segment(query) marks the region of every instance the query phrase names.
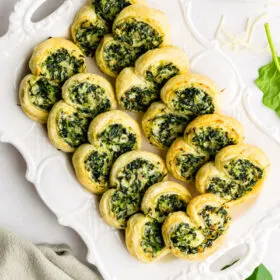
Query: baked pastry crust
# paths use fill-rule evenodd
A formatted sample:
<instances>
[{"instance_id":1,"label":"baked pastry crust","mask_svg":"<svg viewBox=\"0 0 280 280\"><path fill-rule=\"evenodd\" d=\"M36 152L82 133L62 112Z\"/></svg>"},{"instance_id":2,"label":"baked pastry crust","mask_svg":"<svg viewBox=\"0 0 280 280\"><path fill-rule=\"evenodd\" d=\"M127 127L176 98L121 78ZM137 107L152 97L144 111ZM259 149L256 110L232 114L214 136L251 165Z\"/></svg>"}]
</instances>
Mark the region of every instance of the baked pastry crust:
<instances>
[{"instance_id":1,"label":"baked pastry crust","mask_svg":"<svg viewBox=\"0 0 280 280\"><path fill-rule=\"evenodd\" d=\"M159 259L166 255L169 251L167 247L163 244L165 243L159 241L162 238L161 233L161 225L156 222L151 218L139 213L134 215L128 220L127 227L125 233L125 239L126 245L130 254L137 258L139 260L146 263L150 263ZM156 232L152 232L157 236L153 238L153 242L156 237L161 244L162 248L158 251L154 252L155 249L150 246L147 249L143 248L144 244L148 243L148 240L143 241L145 237L145 228L151 224L158 228Z\"/></svg>"},{"instance_id":2,"label":"baked pastry crust","mask_svg":"<svg viewBox=\"0 0 280 280\"><path fill-rule=\"evenodd\" d=\"M219 190L216 194L225 200L226 204L230 207L234 206L247 201L257 196L261 190L264 182L269 172L270 163L264 152L258 147L248 144L242 144L240 145L235 145L229 146L221 150L217 155L214 162L207 163L197 173L195 182L197 190L201 193L214 192L208 189L208 187L213 178L218 178L222 180ZM236 192L241 191L240 195ZM236 197L232 197L233 194Z\"/></svg>"},{"instance_id":3,"label":"baked pastry crust","mask_svg":"<svg viewBox=\"0 0 280 280\"><path fill-rule=\"evenodd\" d=\"M184 212L176 212L169 215L163 225L162 230L165 243L170 249L172 254L180 258L195 261L203 260L215 252L222 244L225 236L230 225L230 221L231 219L226 207L223 206L223 201L213 195L206 194L198 196L192 200L190 202L187 209L187 214ZM183 233L185 240L181 237Z\"/></svg>"},{"instance_id":4,"label":"baked pastry crust","mask_svg":"<svg viewBox=\"0 0 280 280\"><path fill-rule=\"evenodd\" d=\"M57 38L51 38L39 44L35 47L31 58L29 64L30 69L33 74L38 76L40 75L45 77L50 80L54 81L58 83L62 83L71 76L77 73L87 72L87 70L85 58L81 51L75 44L70 41L63 38ZM62 54L75 58L76 66L70 65L69 62L60 60L58 63L54 58L52 62L56 65L53 74L48 67L48 59L51 59L53 54L54 56L58 52L65 52ZM67 64L67 68L65 65L62 64ZM64 71L61 71L62 67Z\"/></svg>"},{"instance_id":5,"label":"baked pastry crust","mask_svg":"<svg viewBox=\"0 0 280 280\"><path fill-rule=\"evenodd\" d=\"M60 94L60 89L59 85L40 76L36 76L32 74L27 74L29 75L25 76L20 85L19 94L19 98L22 109L27 116L33 120L40 123L46 123L48 118L49 111L53 104L58 101ZM44 91L44 96L40 95L40 92ZM48 91L48 95L46 98L46 91Z\"/></svg>"},{"instance_id":6,"label":"baked pastry crust","mask_svg":"<svg viewBox=\"0 0 280 280\"><path fill-rule=\"evenodd\" d=\"M102 194L108 189L109 185L109 177L110 169L112 165L112 158L111 154L106 151L89 144L83 144L74 152L73 156L72 161L78 181L89 191L95 194ZM96 162L90 162L95 160L96 158Z\"/></svg>"},{"instance_id":7,"label":"baked pastry crust","mask_svg":"<svg viewBox=\"0 0 280 280\"><path fill-rule=\"evenodd\" d=\"M148 188L142 200L141 209L145 215L147 215L156 220L160 223L164 222L165 219L170 213L182 210L187 207L188 202L191 200L191 195L187 188L175 182L169 181L160 182L155 184ZM161 198L163 201L163 206L160 210L158 204ZM170 199L170 203L173 203L169 209L168 198ZM177 202L178 206L173 204ZM175 208L179 206L179 209Z\"/></svg>"},{"instance_id":8,"label":"baked pastry crust","mask_svg":"<svg viewBox=\"0 0 280 280\"><path fill-rule=\"evenodd\" d=\"M71 32L72 38L76 45L82 50L85 55L90 56L94 56L95 51L97 47L103 36L109 32L109 29L106 22L96 13L93 5L85 5L78 11L75 17L71 27Z\"/></svg>"},{"instance_id":9,"label":"baked pastry crust","mask_svg":"<svg viewBox=\"0 0 280 280\"><path fill-rule=\"evenodd\" d=\"M80 73L73 76L66 81L62 88L62 96L65 102L69 105L77 109L79 112L84 114L89 117L94 118L99 114L111 110L116 109L117 105L114 93L114 89L110 82L101 76L96 74L88 73Z\"/></svg>"},{"instance_id":10,"label":"baked pastry crust","mask_svg":"<svg viewBox=\"0 0 280 280\"><path fill-rule=\"evenodd\" d=\"M58 149L64 152L74 152L77 147L86 142L86 138L87 134L86 133L89 123L89 119L82 115L83 114L78 114L77 110L71 106L67 105L64 101L61 100L55 104L49 114L47 125L48 132L48 136L52 144ZM81 140L74 139L75 143L75 146L69 144L61 135L59 131L60 128L67 130L68 127L63 127L62 128L63 124L58 124L62 117L62 113L67 119L74 117L79 119L82 123L76 124L79 129L78 133L75 128L73 134L81 133Z\"/></svg>"}]
</instances>

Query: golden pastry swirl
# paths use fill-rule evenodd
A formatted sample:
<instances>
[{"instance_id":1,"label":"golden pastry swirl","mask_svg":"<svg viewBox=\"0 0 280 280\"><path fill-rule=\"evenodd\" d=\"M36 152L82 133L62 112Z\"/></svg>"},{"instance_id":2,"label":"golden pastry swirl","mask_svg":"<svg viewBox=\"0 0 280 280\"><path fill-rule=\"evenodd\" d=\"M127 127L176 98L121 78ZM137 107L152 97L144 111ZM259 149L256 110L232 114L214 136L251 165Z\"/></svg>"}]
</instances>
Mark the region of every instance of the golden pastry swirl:
<instances>
[{"instance_id":1,"label":"golden pastry swirl","mask_svg":"<svg viewBox=\"0 0 280 280\"><path fill-rule=\"evenodd\" d=\"M149 217L139 213L134 215L128 220L127 227L125 231L125 241L129 252L139 260L143 262L148 263L155 261L164 256L168 253L169 249L165 246L161 230L161 225L155 220Z\"/></svg>"},{"instance_id":2,"label":"golden pastry swirl","mask_svg":"<svg viewBox=\"0 0 280 280\"><path fill-rule=\"evenodd\" d=\"M187 125L196 117L202 115L216 113L219 111L219 98L220 92L217 85L213 81L206 77L201 75L188 73L190 74L186 74L178 75L170 79L161 90L161 98L164 103L156 103L151 105L143 116L142 125L144 132L146 136L152 144L162 149L168 149L175 139L183 135L183 132Z\"/></svg>"},{"instance_id":3,"label":"golden pastry swirl","mask_svg":"<svg viewBox=\"0 0 280 280\"><path fill-rule=\"evenodd\" d=\"M112 34L107 34L103 39L99 45L96 52L96 60L98 65L103 72L115 78L121 70L134 64L137 58L148 50L156 48L163 45L169 44L170 40L170 29L166 15L159 11L142 4L135 4L124 8L116 18L113 24Z\"/></svg>"},{"instance_id":4,"label":"golden pastry swirl","mask_svg":"<svg viewBox=\"0 0 280 280\"><path fill-rule=\"evenodd\" d=\"M167 81L174 76L180 74L187 73L189 69L189 63L187 55L180 48L173 46L163 46L163 47L149 51L140 57L135 64L135 68L125 68L118 76L116 82L116 93L119 104L123 109L130 111L145 111L152 102L160 99L160 90Z\"/></svg>"},{"instance_id":5,"label":"golden pastry swirl","mask_svg":"<svg viewBox=\"0 0 280 280\"><path fill-rule=\"evenodd\" d=\"M129 217L140 210L141 201L146 189L152 185L165 179L167 175L167 170L164 161L158 156L152 153L143 151L133 151L122 155L115 161L111 170L110 177L110 185L114 188L104 193L100 202L100 212L105 221L110 225L117 228L124 228Z\"/></svg>"},{"instance_id":6,"label":"golden pastry swirl","mask_svg":"<svg viewBox=\"0 0 280 280\"><path fill-rule=\"evenodd\" d=\"M244 134L242 125L235 119L231 117L218 114L211 114L198 117L188 125L184 133L184 138L179 138L175 140L167 152L166 161L168 169L174 177L182 181L189 182L193 182L197 171L204 164L209 160L210 156L214 156L223 148L230 145L243 143Z\"/></svg>"},{"instance_id":7,"label":"golden pastry swirl","mask_svg":"<svg viewBox=\"0 0 280 280\"><path fill-rule=\"evenodd\" d=\"M269 171L269 161L268 159L262 150L254 146L247 144L237 145L229 146L223 149L218 153L214 162L210 162L204 165L197 173L195 181L197 190L201 193L212 193L224 199L228 206L233 206L248 200L257 196L261 189L264 181Z\"/></svg>"},{"instance_id":8,"label":"golden pastry swirl","mask_svg":"<svg viewBox=\"0 0 280 280\"><path fill-rule=\"evenodd\" d=\"M162 228L163 236L166 246L170 249L171 253L177 257L190 260L197 261L204 259L215 252L221 245L227 231L229 227L231 218L226 207L223 205L223 201L213 194L204 194L192 199L188 205L187 212L176 212L169 215L165 221Z\"/></svg>"}]
</instances>

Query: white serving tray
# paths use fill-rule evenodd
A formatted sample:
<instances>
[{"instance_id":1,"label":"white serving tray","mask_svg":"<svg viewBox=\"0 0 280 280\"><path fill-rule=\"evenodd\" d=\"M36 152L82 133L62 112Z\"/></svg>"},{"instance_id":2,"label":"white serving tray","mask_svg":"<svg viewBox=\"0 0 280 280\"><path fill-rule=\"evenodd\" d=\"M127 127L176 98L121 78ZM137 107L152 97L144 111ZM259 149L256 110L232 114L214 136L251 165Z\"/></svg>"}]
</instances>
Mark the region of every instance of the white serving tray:
<instances>
[{"instance_id":1,"label":"white serving tray","mask_svg":"<svg viewBox=\"0 0 280 280\"><path fill-rule=\"evenodd\" d=\"M271 172L258 199L250 203L233 209L234 220L228 236L227 243L214 255L202 262L197 263L179 260L169 256L159 262L148 265L141 263L129 255L125 247L122 234L106 225L99 215L97 198L83 189L75 179L69 156L55 149L48 140L45 127L32 121L25 116L18 105L18 86L21 79L28 71L28 60L35 45L51 36L69 37L69 27L76 12L85 0L68 0L48 17L38 22L32 22L31 18L34 13L46 0L21 0L16 5L13 13L10 18L10 25L7 34L0 38L0 140L12 144L21 152L27 163L26 178L34 184L43 201L56 215L60 224L71 227L78 232L85 242L89 250L88 261L98 267L106 280L223 280L244 280L263 259L268 239L273 230L280 226L280 198L279 177L280 155L280 121L275 114L261 105L261 94L253 84L253 79L256 75L257 66L269 61L269 54L256 57L253 64L244 65L244 58L222 50L217 41L208 38L207 33L212 24L217 23L217 17L210 14L238 9L239 4L240 17L253 9L264 7L264 0L246 4L233 0L222 1L214 0L147 0L149 5L162 10L168 15L173 30L173 43L183 48L190 56L192 70L207 75L216 80L221 88L225 88L223 102L224 113L235 117L241 121L245 128L246 142L254 144L264 149L271 161ZM238 258L241 260L225 271L220 271L221 267ZM100 73L92 60L88 60L90 72ZM153 147L144 141L143 150L156 151ZM201 17L199 13L200 9L209 16Z\"/></svg>"}]
</instances>

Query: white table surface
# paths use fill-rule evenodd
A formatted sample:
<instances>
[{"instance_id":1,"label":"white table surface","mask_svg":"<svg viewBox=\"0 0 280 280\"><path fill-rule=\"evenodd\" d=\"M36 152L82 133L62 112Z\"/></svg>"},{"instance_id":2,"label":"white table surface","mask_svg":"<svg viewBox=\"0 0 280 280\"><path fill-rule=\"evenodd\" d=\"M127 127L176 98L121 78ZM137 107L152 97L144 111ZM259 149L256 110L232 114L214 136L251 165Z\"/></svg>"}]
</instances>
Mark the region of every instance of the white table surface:
<instances>
[{"instance_id":1,"label":"white table surface","mask_svg":"<svg viewBox=\"0 0 280 280\"><path fill-rule=\"evenodd\" d=\"M72 248L74 253L80 260L84 262L86 258L87 250L84 243L78 235L70 229L59 225L56 218L48 208L43 203L37 194L34 186L25 179L26 166L22 157L16 149L8 144L0 143L0 226L8 229L23 236L29 240L36 243L44 242L51 243L68 243ZM273 279L280 280L280 261L279 257L280 243L280 230L271 236L264 264L268 267L273 274ZM8 25L8 19L13 7L17 0L0 0L0 36L4 35ZM50 9L63 0L49 0L45 8Z\"/></svg>"}]
</instances>

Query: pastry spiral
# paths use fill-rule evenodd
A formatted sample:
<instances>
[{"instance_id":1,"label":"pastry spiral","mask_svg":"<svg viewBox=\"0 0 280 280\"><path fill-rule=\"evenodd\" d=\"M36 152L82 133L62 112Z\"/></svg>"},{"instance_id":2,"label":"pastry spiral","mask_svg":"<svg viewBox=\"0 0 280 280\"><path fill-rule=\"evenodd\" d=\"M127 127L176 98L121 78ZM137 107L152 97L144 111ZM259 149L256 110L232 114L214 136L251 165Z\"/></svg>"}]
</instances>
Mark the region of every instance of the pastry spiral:
<instances>
[{"instance_id":1,"label":"pastry spiral","mask_svg":"<svg viewBox=\"0 0 280 280\"><path fill-rule=\"evenodd\" d=\"M36 46L29 62L29 65L32 73L37 76L41 75L47 79L61 84L62 83L74 74L86 72L87 71L85 58L81 51L75 44L68 40L61 38L51 38Z\"/></svg>"},{"instance_id":2,"label":"pastry spiral","mask_svg":"<svg viewBox=\"0 0 280 280\"><path fill-rule=\"evenodd\" d=\"M223 148L230 145L243 143L244 137L243 127L237 120L231 117L218 114L211 114L198 117L188 125L184 133L184 138L180 138L173 142L167 153L166 160L168 169L174 177L182 181L191 182L194 180L196 173L201 166L209 160L210 156L214 156L219 151Z\"/></svg>"},{"instance_id":3,"label":"pastry spiral","mask_svg":"<svg viewBox=\"0 0 280 280\"><path fill-rule=\"evenodd\" d=\"M210 162L204 165L197 173L195 181L197 190L201 193L212 193L220 197L225 200L228 206L233 206L248 200L257 196L261 189L269 171L269 161L264 152L260 149L252 145L246 144L237 145L229 146L221 150L216 156L215 162Z\"/></svg>"},{"instance_id":4,"label":"pastry spiral","mask_svg":"<svg viewBox=\"0 0 280 280\"><path fill-rule=\"evenodd\" d=\"M124 153L129 151L134 150L140 149L141 145L141 135L139 126L135 120L127 114L121 111L117 110L111 110L113 111L106 112L99 115L92 121L89 127L88 134L88 138L90 143L95 146L103 148L107 150L113 154L113 158L114 160Z\"/></svg>"},{"instance_id":5,"label":"pastry spiral","mask_svg":"<svg viewBox=\"0 0 280 280\"><path fill-rule=\"evenodd\" d=\"M101 194L105 192L109 187L109 180L110 170L113 163L112 154L106 150L99 148L89 144L83 144L75 151L72 160L76 175L79 182L89 191L96 194Z\"/></svg>"},{"instance_id":6,"label":"pastry spiral","mask_svg":"<svg viewBox=\"0 0 280 280\"><path fill-rule=\"evenodd\" d=\"M113 87L106 79L101 76L95 74L87 73L81 73L73 76L64 83L62 90L62 96L65 102L75 108L81 113L89 117L94 118L99 114L113 109L116 109L117 105L114 93Z\"/></svg>"},{"instance_id":7,"label":"pastry spiral","mask_svg":"<svg viewBox=\"0 0 280 280\"><path fill-rule=\"evenodd\" d=\"M146 191L141 204L141 208L144 214L149 216L154 219L159 223L163 223L169 214L174 212L181 211L186 211L187 205L191 199L191 195L189 191L188 191L186 187L174 182L170 181L163 181L165 182L160 182L148 188L148 190Z\"/></svg>"},{"instance_id":8,"label":"pastry spiral","mask_svg":"<svg viewBox=\"0 0 280 280\"><path fill-rule=\"evenodd\" d=\"M174 140L178 137L182 136L187 125L191 121L188 117L177 113L169 109L164 103L160 102L155 102L149 107L147 111L144 115L142 119L142 127L145 135L151 144L161 149L168 149Z\"/></svg>"},{"instance_id":9,"label":"pastry spiral","mask_svg":"<svg viewBox=\"0 0 280 280\"><path fill-rule=\"evenodd\" d=\"M161 225L155 220L149 217L139 213L134 215L128 220L127 227L125 231L125 240L129 253L139 260L143 262L148 263L155 261L164 256L169 252L168 248L165 246L162 235L161 229Z\"/></svg>"},{"instance_id":10,"label":"pastry spiral","mask_svg":"<svg viewBox=\"0 0 280 280\"><path fill-rule=\"evenodd\" d=\"M74 42L83 52L87 56L94 56L94 55L99 43L105 34L109 33L109 29L107 24L96 12L94 6L84 5L78 12L72 24L71 28L71 32L72 38Z\"/></svg>"},{"instance_id":11,"label":"pastry spiral","mask_svg":"<svg viewBox=\"0 0 280 280\"><path fill-rule=\"evenodd\" d=\"M189 69L189 60L183 50L174 46L163 46L163 47L149 51L136 60L135 68L125 68L118 76L116 82L116 93L119 104L123 109L130 111L145 111L151 103L160 99L160 89L169 79L176 75L180 74L187 73Z\"/></svg>"},{"instance_id":12,"label":"pastry spiral","mask_svg":"<svg viewBox=\"0 0 280 280\"><path fill-rule=\"evenodd\" d=\"M37 122L46 124L49 112L54 104L60 99L61 95L61 90L60 86L56 83L48 80L41 76L36 76L32 74L28 74L21 82L19 92L19 96L21 107L24 112L28 117Z\"/></svg>"},{"instance_id":13,"label":"pastry spiral","mask_svg":"<svg viewBox=\"0 0 280 280\"><path fill-rule=\"evenodd\" d=\"M171 253L177 257L194 261L202 260L215 252L220 247L230 225L231 218L226 207L223 205L223 201L216 196L211 194L204 194L192 199L188 205L187 210L187 214L184 212L176 212L169 215L165 221L162 228L163 236L166 246L170 248Z\"/></svg>"},{"instance_id":14,"label":"pastry spiral","mask_svg":"<svg viewBox=\"0 0 280 280\"><path fill-rule=\"evenodd\" d=\"M54 105L49 114L47 125L49 138L52 144L58 149L65 152L74 152L74 150L82 144L87 142L87 133L90 122L90 119L85 116L81 114L74 108L70 106L63 101L59 101Z\"/></svg>"}]
</instances>

